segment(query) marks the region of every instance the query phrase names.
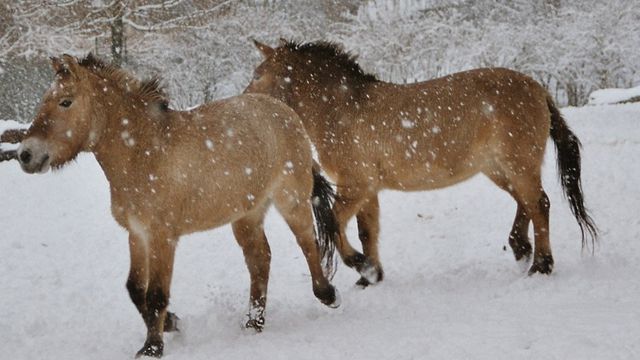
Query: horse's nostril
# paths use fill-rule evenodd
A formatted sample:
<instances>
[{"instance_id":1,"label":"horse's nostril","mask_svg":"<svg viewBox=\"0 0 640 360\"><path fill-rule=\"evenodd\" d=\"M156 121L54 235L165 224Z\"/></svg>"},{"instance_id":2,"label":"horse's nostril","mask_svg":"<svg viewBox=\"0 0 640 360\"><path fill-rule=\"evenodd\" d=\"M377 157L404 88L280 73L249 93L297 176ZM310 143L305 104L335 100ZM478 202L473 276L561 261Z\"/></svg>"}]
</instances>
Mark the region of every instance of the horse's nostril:
<instances>
[{"instance_id":1,"label":"horse's nostril","mask_svg":"<svg viewBox=\"0 0 640 360\"><path fill-rule=\"evenodd\" d=\"M20 160L23 164L28 164L32 158L30 151L26 150L25 150L21 152L19 156Z\"/></svg>"}]
</instances>

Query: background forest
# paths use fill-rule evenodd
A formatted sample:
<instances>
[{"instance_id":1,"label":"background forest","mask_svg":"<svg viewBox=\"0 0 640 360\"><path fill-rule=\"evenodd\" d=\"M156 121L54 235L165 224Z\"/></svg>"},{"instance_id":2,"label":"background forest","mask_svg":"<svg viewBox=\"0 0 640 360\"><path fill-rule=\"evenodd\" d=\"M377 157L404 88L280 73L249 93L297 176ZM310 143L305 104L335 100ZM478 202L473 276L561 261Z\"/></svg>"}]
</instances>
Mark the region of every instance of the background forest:
<instances>
[{"instance_id":1,"label":"background forest","mask_svg":"<svg viewBox=\"0 0 640 360\"><path fill-rule=\"evenodd\" d=\"M359 61L366 71L377 74L383 80L398 82L420 81L471 68L490 66L504 66L527 73L545 85L562 105L584 105L593 89L634 86L640 82L640 8L635 0L514 0L484 1L460 0L177 0L104 0L18 1L0 0L0 119L30 120L41 94L51 81L47 57L65 52L81 56L91 51L142 76L158 74L163 77L174 108L186 108L208 100L237 94L247 85L260 56L251 43L252 37L275 46L281 37L300 41L327 40L343 43L347 50L359 55Z\"/></svg>"}]
</instances>

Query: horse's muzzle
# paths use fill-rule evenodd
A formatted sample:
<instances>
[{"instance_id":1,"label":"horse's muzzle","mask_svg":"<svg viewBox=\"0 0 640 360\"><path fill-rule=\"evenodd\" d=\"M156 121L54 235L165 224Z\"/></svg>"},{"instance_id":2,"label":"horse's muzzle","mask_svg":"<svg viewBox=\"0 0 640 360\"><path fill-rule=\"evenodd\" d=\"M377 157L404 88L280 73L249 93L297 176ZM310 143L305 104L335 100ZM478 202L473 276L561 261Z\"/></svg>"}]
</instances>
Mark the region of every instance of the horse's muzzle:
<instances>
[{"instance_id":1,"label":"horse's muzzle","mask_svg":"<svg viewBox=\"0 0 640 360\"><path fill-rule=\"evenodd\" d=\"M50 157L46 148L41 141L28 141L23 142L17 151L17 157L23 171L31 174L36 173L46 173L50 168Z\"/></svg>"}]
</instances>

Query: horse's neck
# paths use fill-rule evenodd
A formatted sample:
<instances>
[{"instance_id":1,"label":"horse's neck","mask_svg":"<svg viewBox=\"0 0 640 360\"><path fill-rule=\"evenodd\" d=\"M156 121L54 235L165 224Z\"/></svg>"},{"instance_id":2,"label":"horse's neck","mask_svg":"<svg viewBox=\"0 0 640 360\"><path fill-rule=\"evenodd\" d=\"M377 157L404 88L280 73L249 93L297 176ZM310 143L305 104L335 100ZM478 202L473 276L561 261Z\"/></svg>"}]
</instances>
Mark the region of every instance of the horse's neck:
<instances>
[{"instance_id":1,"label":"horse's neck","mask_svg":"<svg viewBox=\"0 0 640 360\"><path fill-rule=\"evenodd\" d=\"M322 84L311 90L298 92L299 96L288 103L295 109L305 123L305 127L314 143L329 140L334 136L333 132L336 131L337 123L344 115L352 114L368 100L363 97L362 93L366 90L367 84L349 85L344 85L337 81L332 84Z\"/></svg>"},{"instance_id":2,"label":"horse's neck","mask_svg":"<svg viewBox=\"0 0 640 360\"><path fill-rule=\"evenodd\" d=\"M97 142L93 148L93 152L110 183L121 182L123 177L130 178L131 174L128 174L140 159L151 150L151 141L158 138L159 126L152 118L146 109L142 106L135 108L127 103L128 108L120 108L115 111L105 111L103 121L101 125L102 129Z\"/></svg>"}]
</instances>

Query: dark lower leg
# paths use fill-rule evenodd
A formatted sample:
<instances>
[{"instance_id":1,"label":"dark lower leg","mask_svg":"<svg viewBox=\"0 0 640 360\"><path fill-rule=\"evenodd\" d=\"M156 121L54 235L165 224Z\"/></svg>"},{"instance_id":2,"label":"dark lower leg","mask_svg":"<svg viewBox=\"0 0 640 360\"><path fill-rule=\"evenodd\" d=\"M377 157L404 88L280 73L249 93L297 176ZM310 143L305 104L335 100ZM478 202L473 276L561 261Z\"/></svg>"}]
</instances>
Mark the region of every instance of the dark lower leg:
<instances>
[{"instance_id":1,"label":"dark lower leg","mask_svg":"<svg viewBox=\"0 0 640 360\"><path fill-rule=\"evenodd\" d=\"M313 291L314 295L324 304L331 307L338 307L340 304L338 300L335 288L331 285L329 281L325 276L320 263L320 258L317 247L314 241L313 230L311 226L305 230L300 229L297 231L294 230L299 245L305 257L311 274Z\"/></svg>"},{"instance_id":2,"label":"dark lower leg","mask_svg":"<svg viewBox=\"0 0 640 360\"><path fill-rule=\"evenodd\" d=\"M244 327L252 328L259 333L265 326L265 319L264 315L265 311L267 296L267 289L269 277L271 253L269 245L263 231L262 219L263 213L260 213L253 216L234 222L232 226L235 237L243 252L245 258L245 262L249 271L251 280L249 310L247 314L247 321Z\"/></svg>"},{"instance_id":3,"label":"dark lower leg","mask_svg":"<svg viewBox=\"0 0 640 360\"><path fill-rule=\"evenodd\" d=\"M175 240L164 238L152 239L149 260L149 281L145 299L146 303L142 315L147 327L147 338L141 350L138 351L137 356L142 356L161 357L164 349L163 337L164 327L167 322L175 324L175 319L167 319L168 315L167 309L170 295L170 288L175 252Z\"/></svg>"},{"instance_id":4,"label":"dark lower leg","mask_svg":"<svg viewBox=\"0 0 640 360\"><path fill-rule=\"evenodd\" d=\"M348 195L349 193L339 195L334 208L336 219L340 227L339 232L337 248L344 263L349 267L353 268L369 281L372 282L377 282L377 272L375 268L375 263L368 257L354 249L348 241L346 234L346 227L350 219L357 213L364 202L364 198L361 196Z\"/></svg>"},{"instance_id":5,"label":"dark lower leg","mask_svg":"<svg viewBox=\"0 0 640 360\"><path fill-rule=\"evenodd\" d=\"M378 282L383 280L384 275L379 258L378 244L379 234L379 205L377 195L374 195L366 201L357 215L358 231L363 250L365 257L369 258L375 269L374 282ZM364 276L356 283L361 286L367 286L372 283Z\"/></svg>"},{"instance_id":6,"label":"dark lower leg","mask_svg":"<svg viewBox=\"0 0 640 360\"><path fill-rule=\"evenodd\" d=\"M549 239L549 215L550 203L546 194L543 190L535 207L537 211L532 217L534 227L535 239L535 247L533 263L529 271L529 274L537 273L548 274L552 272L554 263L551 251Z\"/></svg>"},{"instance_id":7,"label":"dark lower leg","mask_svg":"<svg viewBox=\"0 0 640 360\"><path fill-rule=\"evenodd\" d=\"M517 261L530 259L532 251L532 247L528 237L528 231L530 219L527 216L523 206L518 203L517 211L509 238L509 244Z\"/></svg>"}]
</instances>

